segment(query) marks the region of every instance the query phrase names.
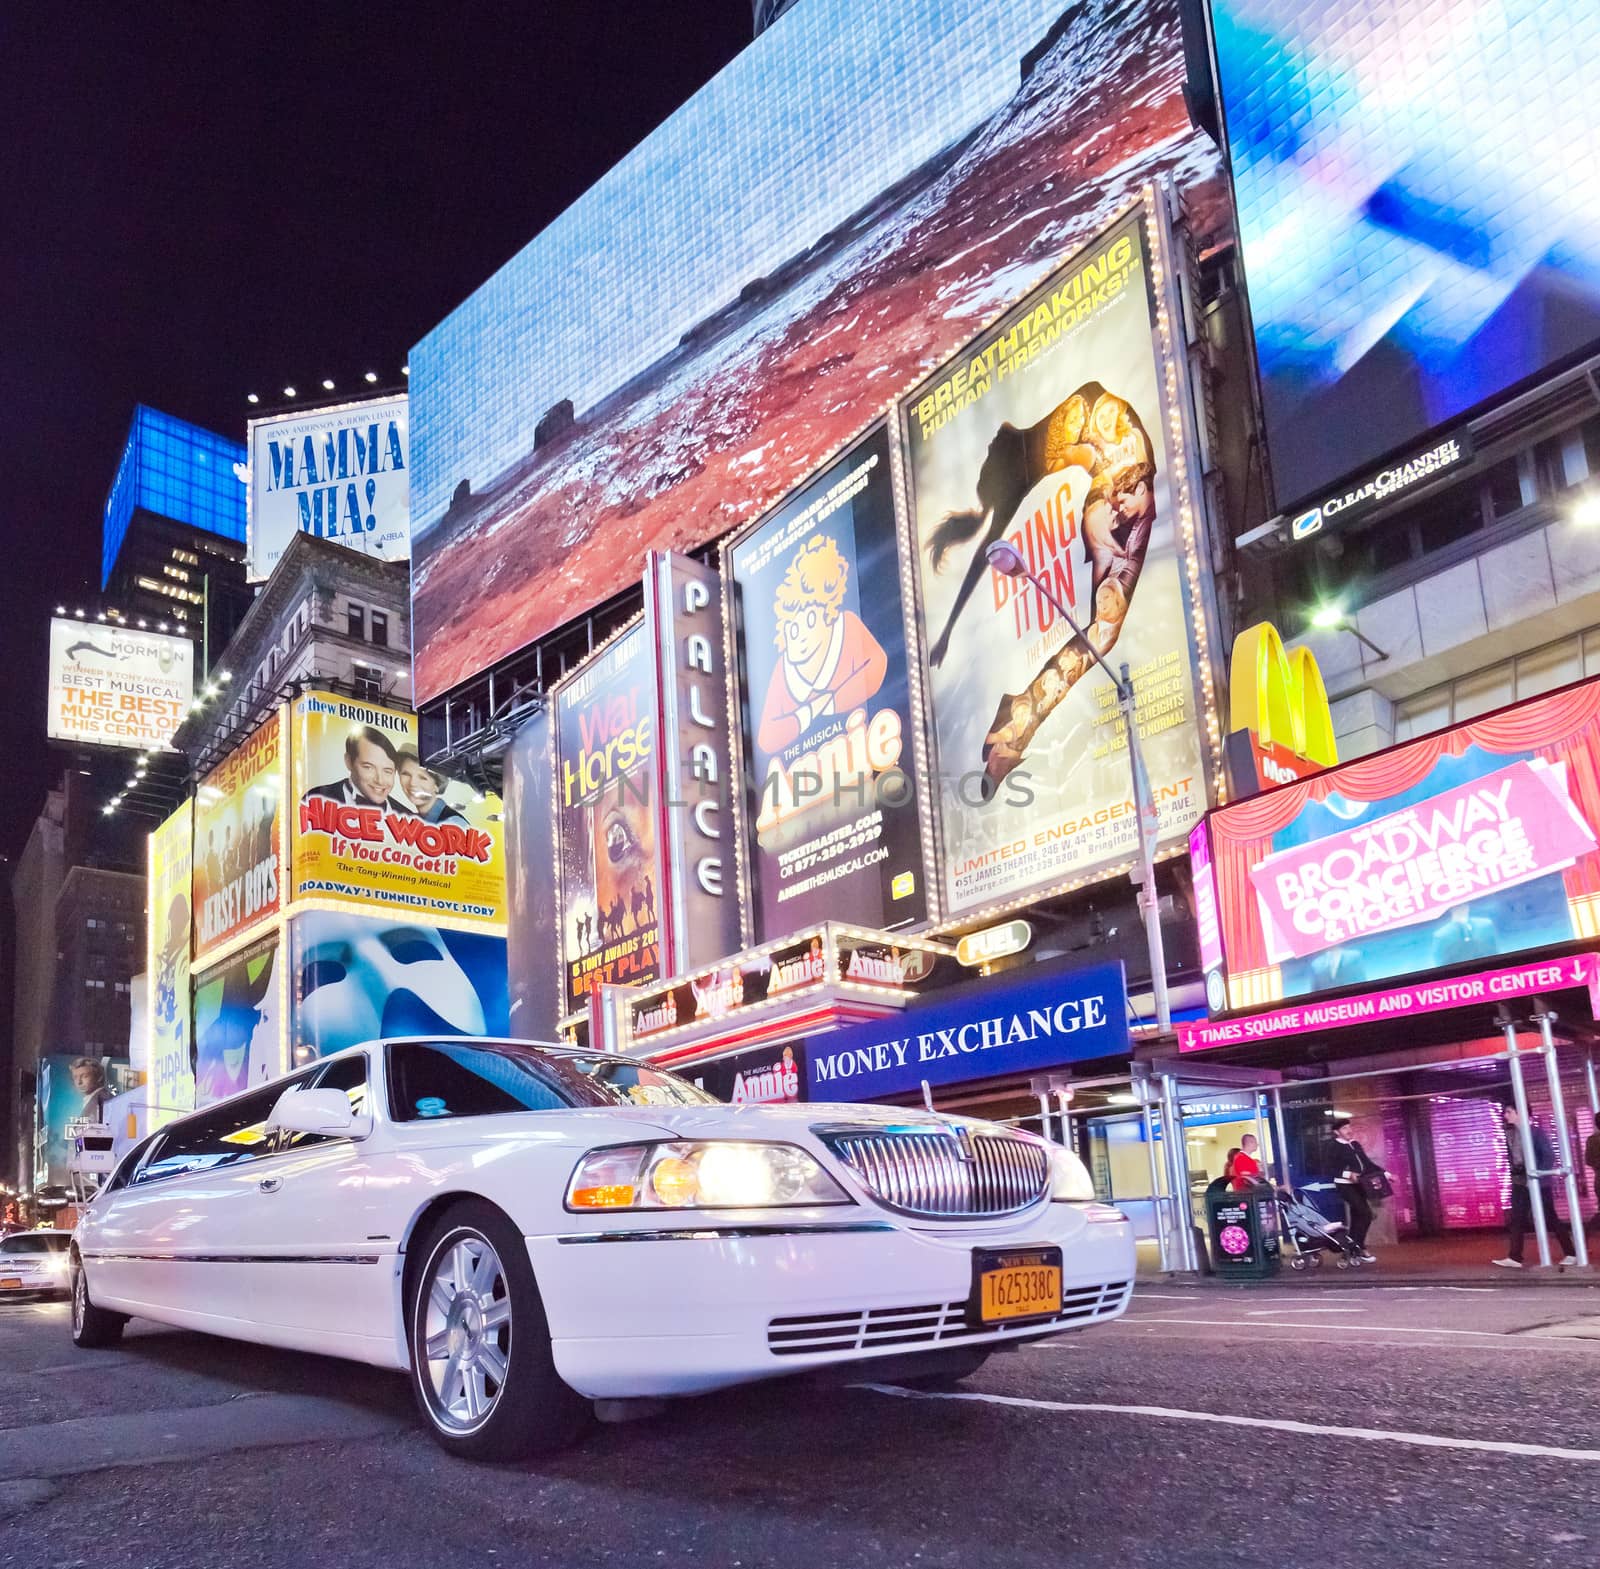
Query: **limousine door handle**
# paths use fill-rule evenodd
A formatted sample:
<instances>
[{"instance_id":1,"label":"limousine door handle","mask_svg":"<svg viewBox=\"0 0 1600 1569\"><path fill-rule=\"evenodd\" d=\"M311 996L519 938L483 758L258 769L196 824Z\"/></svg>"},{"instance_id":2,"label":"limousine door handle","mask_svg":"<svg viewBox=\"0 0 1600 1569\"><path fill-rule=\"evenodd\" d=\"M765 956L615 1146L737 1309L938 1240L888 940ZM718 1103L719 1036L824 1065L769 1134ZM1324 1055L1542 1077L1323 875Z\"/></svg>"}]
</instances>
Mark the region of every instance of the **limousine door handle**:
<instances>
[{"instance_id":1,"label":"limousine door handle","mask_svg":"<svg viewBox=\"0 0 1600 1569\"><path fill-rule=\"evenodd\" d=\"M281 1188L282 1182L281 1177L272 1176L261 1179L259 1183L259 1190L263 1193L275 1193Z\"/></svg>"}]
</instances>

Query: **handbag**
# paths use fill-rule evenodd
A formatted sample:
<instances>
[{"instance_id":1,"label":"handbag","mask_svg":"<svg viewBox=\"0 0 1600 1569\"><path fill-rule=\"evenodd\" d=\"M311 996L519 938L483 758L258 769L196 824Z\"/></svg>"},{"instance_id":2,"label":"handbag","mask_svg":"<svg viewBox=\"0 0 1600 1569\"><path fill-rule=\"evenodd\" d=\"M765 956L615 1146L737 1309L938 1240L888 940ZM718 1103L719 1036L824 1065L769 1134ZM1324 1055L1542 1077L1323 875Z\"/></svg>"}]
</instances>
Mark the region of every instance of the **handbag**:
<instances>
[{"instance_id":1,"label":"handbag","mask_svg":"<svg viewBox=\"0 0 1600 1569\"><path fill-rule=\"evenodd\" d=\"M1380 1200L1393 1196L1392 1185L1388 1177L1381 1169L1373 1168L1360 1172L1359 1185L1369 1198Z\"/></svg>"}]
</instances>

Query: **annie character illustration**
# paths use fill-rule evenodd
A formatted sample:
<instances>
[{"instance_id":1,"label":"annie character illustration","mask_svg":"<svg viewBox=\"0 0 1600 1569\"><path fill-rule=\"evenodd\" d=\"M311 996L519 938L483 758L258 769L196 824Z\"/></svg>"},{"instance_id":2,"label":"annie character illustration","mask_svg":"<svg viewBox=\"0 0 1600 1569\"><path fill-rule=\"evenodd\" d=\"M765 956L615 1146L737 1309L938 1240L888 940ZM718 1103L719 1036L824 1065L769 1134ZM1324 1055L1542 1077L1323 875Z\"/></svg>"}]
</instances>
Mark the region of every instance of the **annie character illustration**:
<instances>
[{"instance_id":1,"label":"annie character illustration","mask_svg":"<svg viewBox=\"0 0 1600 1569\"><path fill-rule=\"evenodd\" d=\"M781 657L768 686L757 734L758 745L771 756L800 739L818 719L832 715L845 716L869 701L880 688L887 670L887 654L857 614L842 607L850 568L833 538L816 533L792 557L775 597L776 641Z\"/></svg>"}]
</instances>

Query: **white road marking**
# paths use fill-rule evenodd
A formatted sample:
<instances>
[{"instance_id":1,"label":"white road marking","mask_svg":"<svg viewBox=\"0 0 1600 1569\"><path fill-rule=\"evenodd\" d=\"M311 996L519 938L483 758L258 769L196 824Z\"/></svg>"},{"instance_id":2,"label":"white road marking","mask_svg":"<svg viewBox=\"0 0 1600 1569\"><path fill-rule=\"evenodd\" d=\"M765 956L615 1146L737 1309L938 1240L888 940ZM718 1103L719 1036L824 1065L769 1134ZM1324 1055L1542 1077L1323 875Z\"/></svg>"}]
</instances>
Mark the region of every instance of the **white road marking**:
<instances>
[{"instance_id":1,"label":"white road marking","mask_svg":"<svg viewBox=\"0 0 1600 1569\"><path fill-rule=\"evenodd\" d=\"M1373 1332L1428 1335L1442 1335L1481 1338L1504 1339L1504 1332L1403 1326L1363 1325L1341 1325L1320 1326L1330 1331ZM1269 1324L1259 1324L1241 1320L1216 1320L1128 1314L1119 1321L1126 1323L1158 1323L1256 1329L1277 1327ZM1285 1324L1286 1328L1298 1327Z\"/></svg>"},{"instance_id":2,"label":"white road marking","mask_svg":"<svg viewBox=\"0 0 1600 1569\"><path fill-rule=\"evenodd\" d=\"M1326 1436L1440 1449L1572 1460L1600 1464L1600 1450L1582 1450L1512 1441L1468 1439L1405 1431L1349 1427L1154 1406L1085 1402L1068 1402L977 1392L940 1392L908 1389L892 1385L868 1383L854 1387L900 1398L966 1401L1063 1413L1093 1413L1141 1416L1162 1420L1186 1421L1318 1436Z\"/></svg>"},{"instance_id":3,"label":"white road marking","mask_svg":"<svg viewBox=\"0 0 1600 1569\"><path fill-rule=\"evenodd\" d=\"M1301 1307L1286 1306L1277 1308L1249 1310L1249 1317L1270 1317L1287 1313L1299 1315L1308 1314L1358 1314L1366 1311L1360 1308L1344 1307Z\"/></svg>"},{"instance_id":4,"label":"white road marking","mask_svg":"<svg viewBox=\"0 0 1600 1569\"><path fill-rule=\"evenodd\" d=\"M1536 1340L1524 1335L1504 1338L1494 1346L1470 1348L1474 1355L1528 1353L1548 1355L1562 1350L1587 1352L1590 1348L1579 1340L1549 1337ZM1341 1327L1310 1324L1286 1324L1272 1327L1284 1330L1312 1331L1308 1334L1277 1334L1270 1338L1273 1345L1344 1346L1348 1343L1315 1332ZM1141 1340L1162 1339L1193 1344L1193 1337L1180 1336L1154 1329L1145 1329L1139 1332ZM1046 1340L1025 1348L1047 1351L1077 1348ZM1413 1342L1371 1342L1372 1350L1399 1350ZM1096 1336L1120 1327L1126 1320L1096 1327ZM1441 1343L1426 1347L1431 1350L1457 1349Z\"/></svg>"}]
</instances>

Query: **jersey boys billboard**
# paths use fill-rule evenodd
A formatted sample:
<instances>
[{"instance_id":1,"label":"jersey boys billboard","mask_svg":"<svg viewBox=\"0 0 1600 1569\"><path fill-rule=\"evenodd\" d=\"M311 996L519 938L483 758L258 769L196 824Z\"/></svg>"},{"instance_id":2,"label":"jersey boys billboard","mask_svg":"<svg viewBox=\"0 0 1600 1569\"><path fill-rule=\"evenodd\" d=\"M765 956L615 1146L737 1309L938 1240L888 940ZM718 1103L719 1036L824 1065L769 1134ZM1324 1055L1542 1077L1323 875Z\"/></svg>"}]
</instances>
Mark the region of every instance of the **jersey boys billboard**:
<instances>
[{"instance_id":1,"label":"jersey boys billboard","mask_svg":"<svg viewBox=\"0 0 1600 1569\"><path fill-rule=\"evenodd\" d=\"M412 713L314 691L296 699L291 711L295 828L292 855L293 897L364 905L376 903L407 909L422 917L496 925L501 921L504 891L503 838L498 797L478 795L428 769L417 757L417 717Z\"/></svg>"},{"instance_id":2,"label":"jersey boys billboard","mask_svg":"<svg viewBox=\"0 0 1600 1569\"><path fill-rule=\"evenodd\" d=\"M1113 685L1048 601L1026 579L1005 577L986 563L985 545L1008 539L1112 665L1129 664L1136 688L1141 740L1166 842L1184 836L1206 807L1206 762L1197 715L1189 585L1197 568L1176 527L1179 494L1160 359L1148 221L1141 212L1116 225L944 366L903 404L915 541L928 643L929 701L936 744L944 858L944 915L954 915L1033 890L1083 881L1135 854L1136 832L1128 757Z\"/></svg>"},{"instance_id":3,"label":"jersey boys billboard","mask_svg":"<svg viewBox=\"0 0 1600 1569\"><path fill-rule=\"evenodd\" d=\"M273 715L204 779L196 793L196 843L193 888L196 927L195 948L196 962L277 912L280 904L283 773L282 712Z\"/></svg>"},{"instance_id":4,"label":"jersey boys billboard","mask_svg":"<svg viewBox=\"0 0 1600 1569\"><path fill-rule=\"evenodd\" d=\"M385 561L409 560L410 543L407 397L399 396L249 422L248 438L250 476L247 570L251 580L266 579L297 532L325 538Z\"/></svg>"},{"instance_id":5,"label":"jersey boys billboard","mask_svg":"<svg viewBox=\"0 0 1600 1569\"><path fill-rule=\"evenodd\" d=\"M1221 931L1222 986L1207 975L1214 1012L1222 995L1233 1010L1438 969L1505 958L1590 937L1600 928L1600 681L1590 681L1221 808L1207 818Z\"/></svg>"},{"instance_id":6,"label":"jersey boys billboard","mask_svg":"<svg viewBox=\"0 0 1600 1569\"><path fill-rule=\"evenodd\" d=\"M51 740L148 752L167 748L193 700L193 644L186 638L55 617L50 623L47 737Z\"/></svg>"},{"instance_id":7,"label":"jersey boys billboard","mask_svg":"<svg viewBox=\"0 0 1600 1569\"><path fill-rule=\"evenodd\" d=\"M659 744L656 665L643 621L629 627L555 690L555 810L561 962L564 979L563 1014L583 1006L588 992L601 983L644 983L660 976L660 913L663 865L659 847L662 824L657 748Z\"/></svg>"},{"instance_id":8,"label":"jersey boys billboard","mask_svg":"<svg viewBox=\"0 0 1600 1569\"><path fill-rule=\"evenodd\" d=\"M888 432L883 426L825 469L726 553L739 652L737 704L743 715L742 745L747 796L746 843L758 943L828 918L884 929L921 922L928 914L914 760L914 738Z\"/></svg>"}]
</instances>

